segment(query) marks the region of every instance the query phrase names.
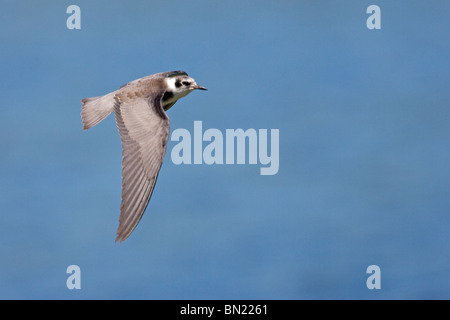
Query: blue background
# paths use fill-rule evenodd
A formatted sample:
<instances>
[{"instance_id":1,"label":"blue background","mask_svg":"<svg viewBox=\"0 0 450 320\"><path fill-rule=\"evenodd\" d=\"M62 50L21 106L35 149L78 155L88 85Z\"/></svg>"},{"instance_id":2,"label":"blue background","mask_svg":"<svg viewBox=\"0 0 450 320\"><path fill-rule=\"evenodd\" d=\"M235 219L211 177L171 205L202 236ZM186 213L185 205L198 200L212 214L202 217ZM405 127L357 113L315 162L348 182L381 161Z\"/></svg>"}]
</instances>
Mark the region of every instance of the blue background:
<instances>
[{"instance_id":1,"label":"blue background","mask_svg":"<svg viewBox=\"0 0 450 320\"><path fill-rule=\"evenodd\" d=\"M170 1L74 1L3 1L0 13L0 91L1 97L0 132L0 299L450 299L450 181L450 89L449 55L450 9L449 1ZM168 113L172 129L185 128L193 132L194 119L203 121L203 129L280 129L280 170L276 176L260 176L259 165L173 165L169 155L176 142L170 142L155 190L144 217L131 237L122 244L114 243L119 214L121 186L121 145L113 115L89 131L83 131L80 116L80 99L112 92L123 84L146 75L171 70L184 70L210 91L198 91L179 101ZM81 7L81 30L66 29L66 8L73 3ZM66 289L66 268L73 263L81 267L81 290ZM381 7L381 30L368 30L366 8L373 3ZM381 290L368 290L366 268L373 263L381 268Z\"/></svg>"}]
</instances>

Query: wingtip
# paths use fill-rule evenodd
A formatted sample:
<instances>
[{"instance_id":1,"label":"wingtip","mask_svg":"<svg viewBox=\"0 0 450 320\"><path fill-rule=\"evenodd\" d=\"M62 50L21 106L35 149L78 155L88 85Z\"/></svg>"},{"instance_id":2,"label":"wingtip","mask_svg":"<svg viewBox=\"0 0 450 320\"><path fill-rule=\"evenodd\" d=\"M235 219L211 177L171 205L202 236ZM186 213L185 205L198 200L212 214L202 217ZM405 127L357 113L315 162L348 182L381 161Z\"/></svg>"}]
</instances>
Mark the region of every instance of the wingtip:
<instances>
[{"instance_id":1,"label":"wingtip","mask_svg":"<svg viewBox=\"0 0 450 320\"><path fill-rule=\"evenodd\" d=\"M121 243L127 239L128 237L129 236L125 236L123 235L117 234L115 241L116 244L119 240L119 243Z\"/></svg>"}]
</instances>

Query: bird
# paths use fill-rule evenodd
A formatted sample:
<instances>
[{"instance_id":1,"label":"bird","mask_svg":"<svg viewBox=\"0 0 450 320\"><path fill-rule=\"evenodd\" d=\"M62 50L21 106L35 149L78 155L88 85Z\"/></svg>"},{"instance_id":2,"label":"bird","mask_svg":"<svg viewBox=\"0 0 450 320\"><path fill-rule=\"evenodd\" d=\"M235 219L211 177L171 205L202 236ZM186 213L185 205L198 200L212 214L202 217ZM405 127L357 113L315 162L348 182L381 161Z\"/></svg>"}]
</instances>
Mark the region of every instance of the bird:
<instances>
[{"instance_id":1,"label":"bird","mask_svg":"<svg viewBox=\"0 0 450 320\"><path fill-rule=\"evenodd\" d=\"M122 187L119 224L115 241L122 242L128 238L140 221L148 204L156 183L166 150L170 129L170 120L166 113L178 100L195 90L207 90L207 88L200 86L185 71L172 71L153 74L130 82L122 86L117 90L102 96L86 98L81 100L81 115L84 131L96 125L114 111L117 127L120 135L122 148Z\"/></svg>"}]
</instances>

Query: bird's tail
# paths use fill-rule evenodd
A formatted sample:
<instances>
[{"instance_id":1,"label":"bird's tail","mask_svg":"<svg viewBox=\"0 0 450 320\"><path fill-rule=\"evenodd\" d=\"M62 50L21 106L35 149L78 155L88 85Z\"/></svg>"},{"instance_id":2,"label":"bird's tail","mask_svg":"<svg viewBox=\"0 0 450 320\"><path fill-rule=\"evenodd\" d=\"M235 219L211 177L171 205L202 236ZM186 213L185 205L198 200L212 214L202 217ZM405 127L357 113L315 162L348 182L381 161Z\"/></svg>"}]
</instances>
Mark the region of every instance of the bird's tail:
<instances>
[{"instance_id":1,"label":"bird's tail","mask_svg":"<svg viewBox=\"0 0 450 320\"><path fill-rule=\"evenodd\" d=\"M114 95L111 93L106 95L97 97L86 98L81 100L82 106L81 116L83 124L83 129L86 130L94 126L100 122L108 116L114 109Z\"/></svg>"}]
</instances>

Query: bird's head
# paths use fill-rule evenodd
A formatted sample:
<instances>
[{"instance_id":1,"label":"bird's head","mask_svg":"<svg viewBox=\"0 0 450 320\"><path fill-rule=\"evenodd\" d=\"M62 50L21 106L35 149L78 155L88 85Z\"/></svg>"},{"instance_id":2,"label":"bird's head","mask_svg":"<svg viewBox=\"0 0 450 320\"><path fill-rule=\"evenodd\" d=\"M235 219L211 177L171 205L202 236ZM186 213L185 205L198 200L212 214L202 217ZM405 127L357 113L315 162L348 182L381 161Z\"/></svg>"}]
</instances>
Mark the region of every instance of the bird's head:
<instances>
[{"instance_id":1,"label":"bird's head","mask_svg":"<svg viewBox=\"0 0 450 320\"><path fill-rule=\"evenodd\" d=\"M185 72L181 71L175 71L173 72L165 73L166 76L165 79L167 87L163 100L164 106L170 105L175 102L179 99L185 96L196 89L207 90L207 88L198 85L193 78L189 77Z\"/></svg>"},{"instance_id":2,"label":"bird's head","mask_svg":"<svg viewBox=\"0 0 450 320\"><path fill-rule=\"evenodd\" d=\"M193 78L189 77L186 73L182 72L184 73L177 74L173 76L166 78L166 80L169 90L173 92L176 96L177 95L179 94L183 96L191 92L196 89L205 90L207 90L207 88L198 85Z\"/></svg>"}]
</instances>

